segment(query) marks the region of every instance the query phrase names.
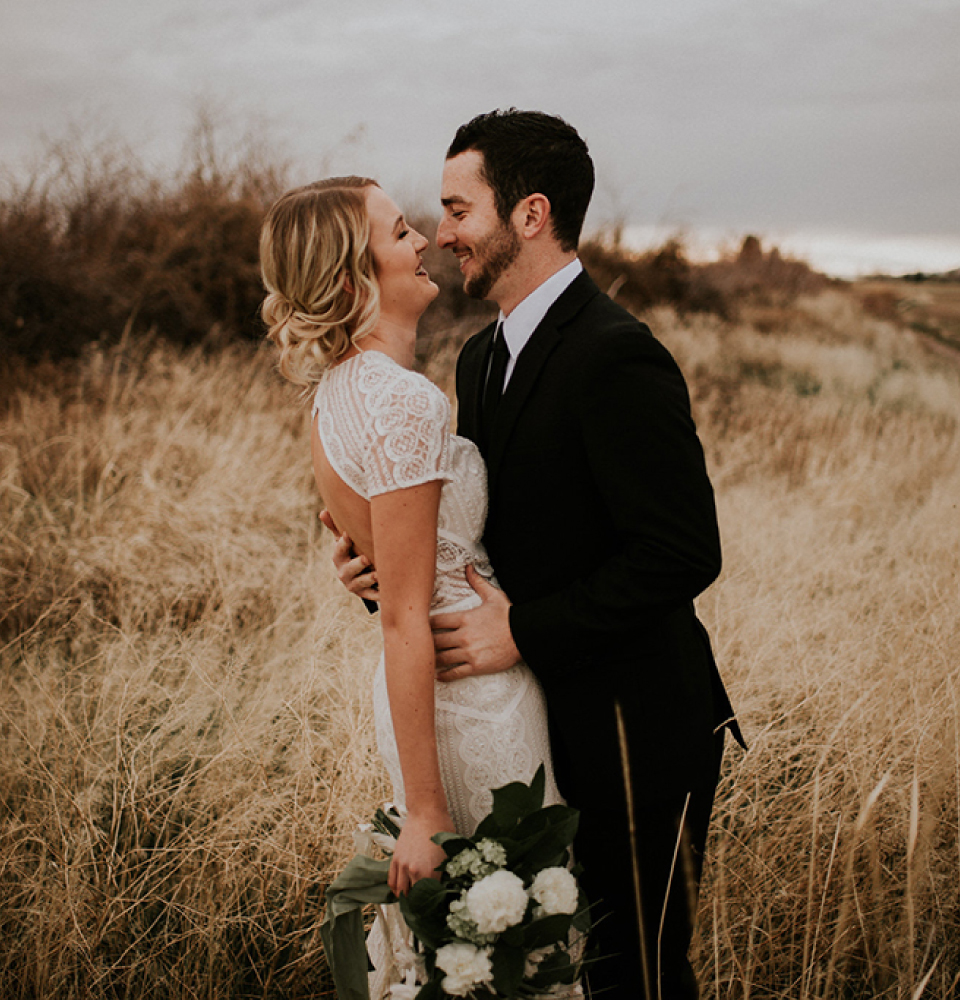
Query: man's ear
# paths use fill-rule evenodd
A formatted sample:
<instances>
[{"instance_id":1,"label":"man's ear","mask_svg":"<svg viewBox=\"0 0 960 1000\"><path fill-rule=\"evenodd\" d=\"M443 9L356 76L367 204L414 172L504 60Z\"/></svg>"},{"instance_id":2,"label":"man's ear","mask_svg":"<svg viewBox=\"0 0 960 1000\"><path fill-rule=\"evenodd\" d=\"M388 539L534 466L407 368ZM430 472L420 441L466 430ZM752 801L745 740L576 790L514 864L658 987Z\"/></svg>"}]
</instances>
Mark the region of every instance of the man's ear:
<instances>
[{"instance_id":1,"label":"man's ear","mask_svg":"<svg viewBox=\"0 0 960 1000\"><path fill-rule=\"evenodd\" d=\"M514 210L513 217L523 238L532 239L550 225L551 207L549 200L544 194L534 193L521 200Z\"/></svg>"}]
</instances>

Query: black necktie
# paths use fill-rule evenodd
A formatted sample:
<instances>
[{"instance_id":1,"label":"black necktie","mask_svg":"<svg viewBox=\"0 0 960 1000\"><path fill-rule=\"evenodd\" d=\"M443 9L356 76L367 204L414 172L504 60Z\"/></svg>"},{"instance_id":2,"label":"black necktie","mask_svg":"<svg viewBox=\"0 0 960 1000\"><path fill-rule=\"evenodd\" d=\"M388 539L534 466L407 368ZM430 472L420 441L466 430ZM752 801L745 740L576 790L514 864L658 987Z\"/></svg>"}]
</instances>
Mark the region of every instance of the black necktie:
<instances>
[{"instance_id":1,"label":"black necktie","mask_svg":"<svg viewBox=\"0 0 960 1000\"><path fill-rule=\"evenodd\" d=\"M489 370L483 397L482 416L482 435L485 448L489 447L495 415L502 395L506 371L510 357L510 353L504 338L502 324L498 324L494 337Z\"/></svg>"}]
</instances>

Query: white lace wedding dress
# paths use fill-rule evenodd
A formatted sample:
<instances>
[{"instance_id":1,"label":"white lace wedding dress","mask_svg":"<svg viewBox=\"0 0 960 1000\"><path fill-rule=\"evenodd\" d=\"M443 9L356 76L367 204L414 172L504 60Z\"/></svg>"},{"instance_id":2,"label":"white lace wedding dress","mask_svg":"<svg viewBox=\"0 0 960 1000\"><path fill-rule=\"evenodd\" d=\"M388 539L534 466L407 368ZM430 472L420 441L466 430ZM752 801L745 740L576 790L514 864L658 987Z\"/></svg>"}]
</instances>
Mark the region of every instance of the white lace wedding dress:
<instances>
[{"instance_id":1,"label":"white lace wedding dress","mask_svg":"<svg viewBox=\"0 0 960 1000\"><path fill-rule=\"evenodd\" d=\"M426 378L402 367L384 354L369 349L327 370L316 390L313 412L326 458L338 475L364 499L434 480L443 480L439 512L436 576L431 613L469 609L481 601L465 579L465 567L472 563L484 577L493 577L481 540L487 507L486 469L474 443L449 433L450 407L445 394ZM459 833L470 835L493 803L491 790L511 781L529 782L541 763L546 764L546 805L562 801L555 785L550 758L545 705L539 683L523 663L505 672L435 685L436 726L439 761L450 813ZM367 944L377 971L371 978L371 999L378 1000L401 975L404 946L398 935L404 926L394 913L374 927ZM381 657L374 681L374 707L378 746L393 785L394 803L404 812L404 790Z\"/></svg>"}]
</instances>

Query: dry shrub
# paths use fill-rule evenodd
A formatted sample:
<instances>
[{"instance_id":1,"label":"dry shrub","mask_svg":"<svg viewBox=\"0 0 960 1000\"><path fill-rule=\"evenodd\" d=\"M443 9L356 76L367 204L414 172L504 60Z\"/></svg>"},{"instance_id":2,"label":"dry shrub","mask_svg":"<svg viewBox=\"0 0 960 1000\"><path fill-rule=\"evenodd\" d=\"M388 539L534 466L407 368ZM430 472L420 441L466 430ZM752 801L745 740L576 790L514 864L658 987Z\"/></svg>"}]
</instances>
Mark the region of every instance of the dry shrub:
<instances>
[{"instance_id":1,"label":"dry shrub","mask_svg":"<svg viewBox=\"0 0 960 1000\"><path fill-rule=\"evenodd\" d=\"M830 279L815 271L804 261L784 258L776 246L764 251L761 240L757 236L747 235L737 253L723 253L719 260L700 265L704 280L724 296L757 305L780 305L791 302L799 296L814 294L823 291L831 285Z\"/></svg>"},{"instance_id":2,"label":"dry shrub","mask_svg":"<svg viewBox=\"0 0 960 1000\"><path fill-rule=\"evenodd\" d=\"M763 332L782 326L784 310L800 296L818 293L830 286L830 280L810 268L805 262L783 258L776 246L765 252L758 237L747 236L738 254L723 254L717 262L696 263L689 261L682 239L674 236L658 248L639 253L628 252L616 242L612 245L600 238L587 241L580 249L584 263L601 286L631 309L641 311L663 305L671 306L678 314L709 313L725 319L742 318Z\"/></svg>"},{"instance_id":3,"label":"dry shrub","mask_svg":"<svg viewBox=\"0 0 960 1000\"><path fill-rule=\"evenodd\" d=\"M181 345L213 345L263 336L258 309L263 296L257 258L259 228L266 208L290 184L290 171L273 163L258 142L245 140L232 148L219 139L215 125L201 115L179 171L164 181L146 171L132 152L109 142L92 145L79 135L53 145L29 181L9 184L0 204L0 332L6 353L31 358L77 356L88 343L115 344L125 336L155 335ZM764 252L755 237L749 237L739 255L708 265L690 263L679 239L639 255L594 239L582 245L581 256L598 281L634 310L668 303L682 313L707 312L729 318L745 305L776 310L770 318L755 314L756 325L778 324L778 310L800 295L821 289L826 280L800 262L783 260L776 249ZM415 225L432 239L424 260L441 289L439 300L424 324L421 363L441 350L452 351L462 342L464 330L478 328L495 313L491 306L466 298L455 258L432 245L437 222L429 213L413 211Z\"/></svg>"},{"instance_id":4,"label":"dry shrub","mask_svg":"<svg viewBox=\"0 0 960 1000\"><path fill-rule=\"evenodd\" d=\"M268 165L254 145L225 153L216 147L212 126L201 118L181 171L164 183L147 173L132 153L109 143L89 147L79 136L51 146L42 165L26 183L10 184L0 207L0 323L7 350L29 357L77 355L85 344L95 341L117 343L125 329L155 331L179 344L262 336L257 312L262 295L257 255L259 227L264 211L284 186L283 171Z\"/></svg>"},{"instance_id":5,"label":"dry shrub","mask_svg":"<svg viewBox=\"0 0 960 1000\"><path fill-rule=\"evenodd\" d=\"M31 178L21 183L9 182L0 203L0 339L6 355L36 360L79 356L88 344L112 345L132 339L160 338L182 346L215 347L240 340L258 341L264 333L258 310L263 296L258 263L258 235L264 212L280 192L292 185L290 169L277 165L257 140L226 143L209 117L199 116L181 167L170 179L151 175L131 151L111 142L92 143L79 134L52 145ZM678 238L648 252L634 255L599 238L583 243L580 254L598 283L635 311L668 304L681 314L709 313L728 319L739 316L764 332L782 329L798 296L821 291L830 282L803 263L782 258L776 248L764 251L757 237L747 237L740 251L711 264L692 264ZM429 212L413 210L413 224L432 240L423 257L440 290L439 299L422 324L419 366L449 365L468 334L494 317L494 307L465 297L456 259L433 244L437 221Z\"/></svg>"},{"instance_id":6,"label":"dry shrub","mask_svg":"<svg viewBox=\"0 0 960 1000\"><path fill-rule=\"evenodd\" d=\"M215 126L201 115L180 170L166 181L150 175L131 152L108 142L91 145L78 136L53 145L28 182L9 184L0 204L0 334L5 354L37 359L78 356L87 344L113 345L125 337L156 336L180 345L213 347L238 340L259 340L264 332L258 312L263 296L258 257L259 230L265 210L281 192L292 185L289 171L274 164L256 141L244 141L232 148L219 139ZM456 259L432 245L437 221L423 212L415 224L432 239L424 260L441 287L439 300L424 324L421 361L438 351L459 321L468 321L474 330L494 313L490 306L465 297Z\"/></svg>"},{"instance_id":7,"label":"dry shrub","mask_svg":"<svg viewBox=\"0 0 960 1000\"><path fill-rule=\"evenodd\" d=\"M868 313L906 326L920 334L954 350L960 348L960 272L956 271L944 275L917 280L917 276L906 276L902 279L884 278L865 279L853 285L853 290Z\"/></svg>"},{"instance_id":8,"label":"dry shrub","mask_svg":"<svg viewBox=\"0 0 960 1000\"><path fill-rule=\"evenodd\" d=\"M642 253L631 253L618 246L610 246L598 239L585 242L580 248L580 255L586 268L602 288L630 309L643 310L659 305L671 305L680 313L705 312L728 318L733 314L733 304L726 295L705 281L701 267L690 262L680 239L670 239L659 248Z\"/></svg>"}]
</instances>

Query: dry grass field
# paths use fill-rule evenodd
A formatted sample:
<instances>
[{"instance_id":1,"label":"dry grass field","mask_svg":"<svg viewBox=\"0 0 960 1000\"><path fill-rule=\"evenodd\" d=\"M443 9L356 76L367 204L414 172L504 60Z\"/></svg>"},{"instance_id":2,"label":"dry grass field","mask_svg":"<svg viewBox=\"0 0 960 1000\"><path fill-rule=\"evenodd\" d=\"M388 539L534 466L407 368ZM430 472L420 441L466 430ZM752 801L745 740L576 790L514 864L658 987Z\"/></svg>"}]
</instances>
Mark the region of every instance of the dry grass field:
<instances>
[{"instance_id":1,"label":"dry grass field","mask_svg":"<svg viewBox=\"0 0 960 1000\"><path fill-rule=\"evenodd\" d=\"M899 319L930 342L942 344L946 348L960 349L960 280L945 280L934 278L919 280L885 278L864 279L856 284L856 292L867 310L880 318Z\"/></svg>"},{"instance_id":2,"label":"dry grass field","mask_svg":"<svg viewBox=\"0 0 960 1000\"><path fill-rule=\"evenodd\" d=\"M188 352L150 341L87 351L67 366L7 367L0 389L0 997L20 1000L296 998L330 995L318 934L325 885L352 851L350 832L387 795L373 742L368 688L378 647L377 623L335 584L309 471L306 409L271 371L271 357L248 348ZM956 367L839 291L830 290L782 308L761 326L657 309L647 317L688 375L718 497L725 551L725 573L699 602L751 748L728 751L704 885L696 954L705 998L952 998L960 988L960 512L960 378ZM434 376L449 381L449 353L432 364Z\"/></svg>"}]
</instances>

